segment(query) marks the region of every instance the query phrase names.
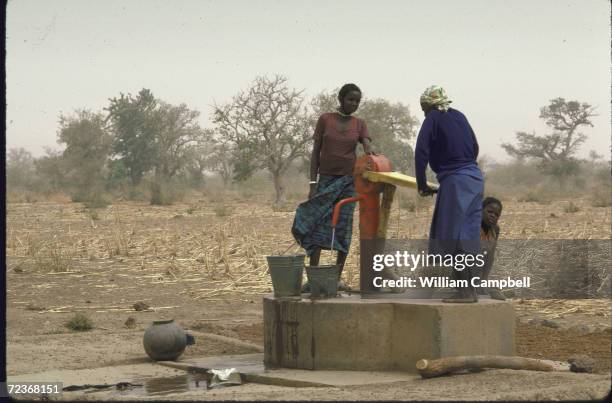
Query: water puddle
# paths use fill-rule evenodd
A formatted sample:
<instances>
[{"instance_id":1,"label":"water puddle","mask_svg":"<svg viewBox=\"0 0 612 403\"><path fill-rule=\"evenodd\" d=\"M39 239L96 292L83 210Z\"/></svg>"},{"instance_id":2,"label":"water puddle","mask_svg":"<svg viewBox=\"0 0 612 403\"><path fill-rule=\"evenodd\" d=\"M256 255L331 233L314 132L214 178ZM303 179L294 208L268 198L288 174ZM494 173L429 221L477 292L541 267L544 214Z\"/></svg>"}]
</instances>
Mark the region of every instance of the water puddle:
<instances>
[{"instance_id":1,"label":"water puddle","mask_svg":"<svg viewBox=\"0 0 612 403\"><path fill-rule=\"evenodd\" d=\"M206 374L200 373L187 373L184 375L169 377L133 379L130 383L141 386L133 387L123 390L114 390L113 394L117 396L160 396L198 390L206 393L207 387Z\"/></svg>"}]
</instances>

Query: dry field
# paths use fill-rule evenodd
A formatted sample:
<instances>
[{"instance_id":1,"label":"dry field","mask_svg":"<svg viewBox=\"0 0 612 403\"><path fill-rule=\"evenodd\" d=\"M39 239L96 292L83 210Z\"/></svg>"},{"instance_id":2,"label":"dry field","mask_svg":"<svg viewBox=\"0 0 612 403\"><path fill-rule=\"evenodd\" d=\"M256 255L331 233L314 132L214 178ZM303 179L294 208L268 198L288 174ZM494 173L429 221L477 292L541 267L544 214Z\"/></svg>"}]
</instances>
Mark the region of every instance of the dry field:
<instances>
[{"instance_id":1,"label":"dry field","mask_svg":"<svg viewBox=\"0 0 612 403\"><path fill-rule=\"evenodd\" d=\"M117 276L126 278L134 289L150 284L182 284L184 289L181 293L197 299L209 299L224 294L256 293L268 292L271 285L266 270L266 255L298 251L290 232L293 216L292 205L283 211L275 211L265 202L229 199L212 201L204 198L190 202L161 207L138 202L123 202L101 209L91 210L78 203L8 204L6 233L8 269L27 275L46 275L49 280L66 276L77 278L84 271L95 276L114 269ZM585 201L572 200L578 212L566 212L569 201L541 204L530 202L506 202L500 223L502 228L501 239L541 240L560 239L585 239L610 240L612 212L609 208L593 208ZM426 239L432 210L431 203L424 203L412 212L399 207L401 203L394 203L388 231L389 238ZM346 268L346 280L352 285L358 285L358 242L353 242ZM354 219L354 239L358 238L358 219ZM321 259L332 261L331 253L324 252Z\"/></svg>"},{"instance_id":2,"label":"dry field","mask_svg":"<svg viewBox=\"0 0 612 403\"><path fill-rule=\"evenodd\" d=\"M213 333L261 344L262 340L261 295L271 291L265 256L286 251L293 243L290 233L295 203L282 211L274 211L269 204L255 198L201 198L161 208L138 202L120 202L99 210L88 210L80 203L56 202L7 205L7 372L12 375L59 369L90 368L125 363L147 362L140 344L142 334L153 319L173 317L184 327L205 334ZM589 354L596 359L598 372L610 370L610 315L612 307L608 299L575 301L523 300L516 298L514 302L518 312L517 351L524 356L562 360L575 353ZM571 200L578 210L567 208L569 201L559 201L549 204L505 202L501 223L504 239L610 239L611 212L609 208L594 208L585 200ZM389 236L399 238L422 238L427 236L432 207L430 202L417 202L416 211L400 208L401 202L394 204L389 226ZM216 355L254 352L250 347L209 339L187 350L187 356ZM85 313L95 324L90 332L72 332L63 324L77 312ZM344 277L353 286L358 286L358 242L354 242ZM135 311L133 304L144 302L149 309ZM553 317L559 321L552 327L541 321ZM323 252L322 262L332 258L328 252ZM356 218L354 234L358 234Z\"/></svg>"}]
</instances>

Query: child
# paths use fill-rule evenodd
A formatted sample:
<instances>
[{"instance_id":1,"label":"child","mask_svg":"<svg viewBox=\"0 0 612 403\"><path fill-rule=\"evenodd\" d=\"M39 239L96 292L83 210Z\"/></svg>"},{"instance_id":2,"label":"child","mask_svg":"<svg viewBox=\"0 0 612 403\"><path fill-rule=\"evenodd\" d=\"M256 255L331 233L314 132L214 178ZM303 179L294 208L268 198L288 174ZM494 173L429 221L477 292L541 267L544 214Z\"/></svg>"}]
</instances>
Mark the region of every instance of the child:
<instances>
[{"instance_id":1,"label":"child","mask_svg":"<svg viewBox=\"0 0 612 403\"><path fill-rule=\"evenodd\" d=\"M487 280L493 264L496 245L499 237L500 229L497 223L502 211L502 205L501 201L493 197L488 197L483 200L483 208L480 234L482 251L485 253L485 263L482 270L481 280ZM480 294L489 294L493 299L502 300L506 299L499 289L495 288L488 288L486 289L481 289Z\"/></svg>"}]
</instances>

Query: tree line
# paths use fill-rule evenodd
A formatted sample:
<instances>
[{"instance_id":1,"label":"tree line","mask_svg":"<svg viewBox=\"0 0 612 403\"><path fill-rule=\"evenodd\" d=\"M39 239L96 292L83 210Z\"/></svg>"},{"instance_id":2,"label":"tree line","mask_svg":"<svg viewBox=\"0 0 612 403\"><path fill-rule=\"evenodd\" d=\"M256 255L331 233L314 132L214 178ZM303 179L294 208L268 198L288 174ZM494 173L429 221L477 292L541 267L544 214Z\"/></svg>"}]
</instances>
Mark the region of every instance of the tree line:
<instances>
[{"instance_id":1,"label":"tree line","mask_svg":"<svg viewBox=\"0 0 612 403\"><path fill-rule=\"evenodd\" d=\"M284 176L292 165L304 166L310 152L314 127L319 114L335 110L337 105L337 91L323 91L309 101L302 90L292 88L284 76L277 75L273 77L257 77L247 89L240 91L228 101L214 106L209 129L201 127L199 121L200 112L184 104L172 105L158 98L148 89L142 89L136 94L124 94L111 98L103 111L75 110L71 115L60 115L57 139L64 151L47 149L45 156L35 159L25 149L11 149L7 156L8 186L68 191L74 201L96 203L105 193L119 188L128 189L127 196L147 178L153 205L173 202L168 190L172 183L180 182L196 188L203 186L207 173L219 174L225 184L244 181L260 170L270 174L276 204L285 200ZM418 122L406 105L381 99L364 100L359 114L366 119L377 140L378 150L388 155L399 170L409 170L412 158L411 140L415 138Z\"/></svg>"},{"instance_id":2,"label":"tree line","mask_svg":"<svg viewBox=\"0 0 612 403\"><path fill-rule=\"evenodd\" d=\"M200 112L190 108L185 104L173 105L158 98L148 89L142 89L136 94L121 94L108 100L108 104L102 111L76 110L71 114L60 116L56 142L64 147L62 151L47 149L44 156L35 158L25 149L10 149L7 155L7 185L9 190L17 188L39 191L67 191L73 200L94 204L103 204L105 195L119 189L129 198L135 197L135 191L145 182L150 191L151 204L170 204L173 200L172 186L178 183L200 189L209 174L219 175L225 184L243 181L260 171L268 172L274 192L274 203L282 203L285 199L284 178L291 166L300 166L306 175L314 127L320 113L335 111L338 104L336 90L324 90L311 99L307 99L303 90L292 88L285 76L277 75L273 77L256 77L249 87L236 93L229 101L214 105L209 128L200 127ZM517 159L538 161L542 169L560 180L578 171L577 151L587 137L578 131L581 126L592 126L593 107L589 104L557 98L541 109L540 116L553 131L549 134L539 135L520 132L516 134L516 144L502 144L507 153ZM364 99L357 114L366 121L374 139L375 150L388 156L395 170L411 174L413 167L413 144L420 123L407 105L382 99Z\"/></svg>"}]
</instances>

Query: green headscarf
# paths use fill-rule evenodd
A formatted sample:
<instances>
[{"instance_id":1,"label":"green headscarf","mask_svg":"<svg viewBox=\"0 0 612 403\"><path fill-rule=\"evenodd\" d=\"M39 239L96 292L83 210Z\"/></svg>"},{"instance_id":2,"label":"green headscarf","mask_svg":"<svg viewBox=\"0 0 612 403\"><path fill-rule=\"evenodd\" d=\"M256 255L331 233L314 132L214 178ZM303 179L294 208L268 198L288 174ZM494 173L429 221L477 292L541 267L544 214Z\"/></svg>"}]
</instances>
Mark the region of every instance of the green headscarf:
<instances>
[{"instance_id":1,"label":"green headscarf","mask_svg":"<svg viewBox=\"0 0 612 403\"><path fill-rule=\"evenodd\" d=\"M420 98L420 102L425 105L430 106L445 112L449 109L449 105L452 101L448 99L445 91L441 86L434 85L427 88L423 93Z\"/></svg>"}]
</instances>

